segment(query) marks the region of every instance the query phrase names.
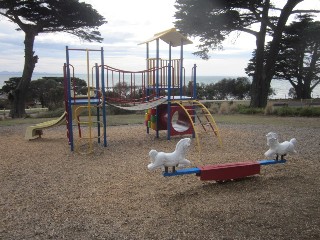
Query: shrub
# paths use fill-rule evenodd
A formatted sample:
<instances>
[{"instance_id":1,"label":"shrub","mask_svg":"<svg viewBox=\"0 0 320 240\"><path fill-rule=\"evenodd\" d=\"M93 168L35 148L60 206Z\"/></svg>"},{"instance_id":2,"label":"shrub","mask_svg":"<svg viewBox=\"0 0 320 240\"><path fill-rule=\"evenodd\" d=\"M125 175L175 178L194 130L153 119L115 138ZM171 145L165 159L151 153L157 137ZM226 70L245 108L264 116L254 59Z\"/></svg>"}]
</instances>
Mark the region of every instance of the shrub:
<instances>
[{"instance_id":1,"label":"shrub","mask_svg":"<svg viewBox=\"0 0 320 240\"><path fill-rule=\"evenodd\" d=\"M264 109L262 108L254 108L247 106L242 105L238 105L238 112L242 114L262 114L264 113Z\"/></svg>"},{"instance_id":2,"label":"shrub","mask_svg":"<svg viewBox=\"0 0 320 240\"><path fill-rule=\"evenodd\" d=\"M215 114L217 114L219 111L219 104L215 103L211 103L209 107L207 107L210 112L210 113Z\"/></svg>"},{"instance_id":3,"label":"shrub","mask_svg":"<svg viewBox=\"0 0 320 240\"><path fill-rule=\"evenodd\" d=\"M230 102L229 103L229 113L234 113L232 114L237 113L238 113L238 108L239 108L237 103L236 103L232 101Z\"/></svg>"},{"instance_id":4,"label":"shrub","mask_svg":"<svg viewBox=\"0 0 320 240\"><path fill-rule=\"evenodd\" d=\"M297 112L296 108L289 107L285 106L286 107L275 108L273 111L274 114L280 116L296 116Z\"/></svg>"},{"instance_id":5,"label":"shrub","mask_svg":"<svg viewBox=\"0 0 320 240\"><path fill-rule=\"evenodd\" d=\"M65 109L63 108L60 108L56 109L52 111L48 111L39 113L38 116L40 118L55 118L59 117L64 113Z\"/></svg>"},{"instance_id":6,"label":"shrub","mask_svg":"<svg viewBox=\"0 0 320 240\"><path fill-rule=\"evenodd\" d=\"M219 114L228 114L230 111L230 106L228 102L222 102L219 109Z\"/></svg>"},{"instance_id":7,"label":"shrub","mask_svg":"<svg viewBox=\"0 0 320 240\"><path fill-rule=\"evenodd\" d=\"M10 109L11 105L8 99L0 99L0 109Z\"/></svg>"},{"instance_id":8,"label":"shrub","mask_svg":"<svg viewBox=\"0 0 320 240\"><path fill-rule=\"evenodd\" d=\"M129 114L136 113L133 111L131 111L115 107L110 105L111 106L107 106L107 114L116 115L120 115Z\"/></svg>"},{"instance_id":9,"label":"shrub","mask_svg":"<svg viewBox=\"0 0 320 240\"><path fill-rule=\"evenodd\" d=\"M302 115L300 113L302 109L302 107L291 107L285 106L287 107L283 107L279 108L277 112L276 111L276 115L281 116L298 116Z\"/></svg>"},{"instance_id":10,"label":"shrub","mask_svg":"<svg viewBox=\"0 0 320 240\"><path fill-rule=\"evenodd\" d=\"M320 114L320 108L316 107L305 107L301 108L301 109L299 113L300 116L309 117L314 117L318 116L319 118Z\"/></svg>"}]
</instances>

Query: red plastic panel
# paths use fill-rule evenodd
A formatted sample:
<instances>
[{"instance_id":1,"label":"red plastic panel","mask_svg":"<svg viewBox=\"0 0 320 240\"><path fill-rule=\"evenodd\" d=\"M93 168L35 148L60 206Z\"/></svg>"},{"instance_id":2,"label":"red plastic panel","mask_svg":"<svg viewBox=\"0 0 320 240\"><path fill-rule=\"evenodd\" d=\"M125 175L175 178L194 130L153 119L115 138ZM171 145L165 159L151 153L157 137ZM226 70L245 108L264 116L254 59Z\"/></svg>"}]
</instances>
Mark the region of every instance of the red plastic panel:
<instances>
[{"instance_id":1,"label":"red plastic panel","mask_svg":"<svg viewBox=\"0 0 320 240\"><path fill-rule=\"evenodd\" d=\"M238 163L231 163L215 165L211 165L200 167L199 166L200 172L200 180L206 181L209 180L221 181L238 179L257 174L260 174L260 164L256 162L242 162Z\"/></svg>"},{"instance_id":2,"label":"red plastic panel","mask_svg":"<svg viewBox=\"0 0 320 240\"><path fill-rule=\"evenodd\" d=\"M191 124L189 119L188 116L183 109L179 106L172 105L171 108L170 114L171 128L170 135L172 136L177 135L192 134L193 132L192 124ZM165 104L158 106L158 130L167 130L167 123L168 119L167 108L168 106ZM172 118L175 112L178 112L178 116L177 123L187 126L186 130L180 132L175 130L173 126L172 125ZM191 106L186 106L185 108L190 110L191 111L193 107Z\"/></svg>"}]
</instances>

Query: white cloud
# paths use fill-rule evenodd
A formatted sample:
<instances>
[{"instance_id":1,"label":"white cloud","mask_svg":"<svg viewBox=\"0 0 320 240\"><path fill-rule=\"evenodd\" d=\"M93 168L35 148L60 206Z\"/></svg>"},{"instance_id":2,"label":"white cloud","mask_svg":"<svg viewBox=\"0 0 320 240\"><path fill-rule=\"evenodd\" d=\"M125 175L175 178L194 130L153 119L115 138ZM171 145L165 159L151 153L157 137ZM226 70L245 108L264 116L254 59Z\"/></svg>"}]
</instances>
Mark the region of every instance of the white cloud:
<instances>
[{"instance_id":1,"label":"white cloud","mask_svg":"<svg viewBox=\"0 0 320 240\"><path fill-rule=\"evenodd\" d=\"M126 70L135 71L143 70L145 67L145 45L137 45L150 38L156 33L173 27L175 8L174 9L175 0L138 0L134 1L122 0L80 0L92 5L100 14L104 16L108 23L100 27L100 31L105 40L101 43L87 43L74 36L63 33L41 34L36 38L35 45L35 50L39 58L35 71L40 72L61 73L63 65L65 61L65 46L67 45L73 48L91 48L98 49L104 47L105 63L114 67ZM250 35L242 33L238 37L236 33L225 41L223 51L216 51L212 53L210 61L204 61L190 53L197 51L197 41L192 39L195 43L184 47L184 54L185 58L184 63L186 69L190 69L195 63L198 67L198 75L245 75L244 70L255 46L255 38ZM23 43L24 37L24 33L15 31L16 25L0 16L0 53L2 57L0 59L0 71L21 71L23 66L24 47ZM72 60L81 66L85 66L86 58L82 53L72 53ZM319 9L319 0L306 0L298 6L307 10L310 6ZM160 57L168 58L168 45L160 43ZM180 52L179 48L174 48L172 52L172 58L179 58ZM155 43L150 43L150 57L155 57ZM92 62L99 59L92 54ZM80 70L82 73L86 70Z\"/></svg>"}]
</instances>

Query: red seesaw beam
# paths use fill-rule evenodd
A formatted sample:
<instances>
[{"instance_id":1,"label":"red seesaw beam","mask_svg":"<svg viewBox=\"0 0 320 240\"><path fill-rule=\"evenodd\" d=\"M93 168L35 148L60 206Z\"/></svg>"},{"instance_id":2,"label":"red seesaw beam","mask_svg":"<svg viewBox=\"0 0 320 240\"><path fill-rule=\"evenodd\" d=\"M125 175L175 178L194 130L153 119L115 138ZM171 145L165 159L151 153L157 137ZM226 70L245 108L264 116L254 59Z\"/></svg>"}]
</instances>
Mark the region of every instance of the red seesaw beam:
<instances>
[{"instance_id":1,"label":"red seesaw beam","mask_svg":"<svg viewBox=\"0 0 320 240\"><path fill-rule=\"evenodd\" d=\"M211 180L220 181L239 179L249 176L257 174L260 174L260 164L257 162L241 162L237 163L231 163L215 165L211 165L200 167L199 166L200 172L201 173L197 176L200 176L200 180L205 181Z\"/></svg>"},{"instance_id":2,"label":"red seesaw beam","mask_svg":"<svg viewBox=\"0 0 320 240\"><path fill-rule=\"evenodd\" d=\"M209 165L196 168L190 168L178 170L174 172L164 172L163 175L167 177L168 176L174 176L190 174L195 174L200 177L200 180L205 181L212 181L210 180L219 181L223 181L239 179L243 178L257 174L260 174L261 165L268 165L281 163L285 163L287 160L259 160L261 161L248 162L230 163L214 165Z\"/></svg>"}]
</instances>

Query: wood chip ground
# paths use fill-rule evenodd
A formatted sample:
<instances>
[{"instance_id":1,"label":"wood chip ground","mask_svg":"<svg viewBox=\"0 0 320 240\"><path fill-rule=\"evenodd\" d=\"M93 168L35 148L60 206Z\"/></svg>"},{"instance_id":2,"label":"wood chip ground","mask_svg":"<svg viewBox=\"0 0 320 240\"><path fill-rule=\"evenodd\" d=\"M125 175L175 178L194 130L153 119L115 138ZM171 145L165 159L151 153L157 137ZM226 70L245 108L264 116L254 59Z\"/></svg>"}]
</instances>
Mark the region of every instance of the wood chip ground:
<instances>
[{"instance_id":1,"label":"wood chip ground","mask_svg":"<svg viewBox=\"0 0 320 240\"><path fill-rule=\"evenodd\" d=\"M0 239L155 239L291 239L320 239L320 122L318 128L308 126L309 119L305 119L305 127L278 127L261 125L237 124L219 124L224 144L224 148L218 148L216 140L203 140L202 164L212 164L229 162L252 161L264 159L263 153L268 150L265 134L271 131L279 133L283 141L295 137L298 142L297 150L298 154L287 157L287 163L271 166L262 166L261 174L243 180L224 183L202 182L194 175L165 178L160 171L150 172L146 169L149 162L148 152L152 149L168 152L172 152L180 137L173 137L170 141L166 140L166 133L161 131L160 138L156 138L152 130L148 136L144 125L135 125L107 127L108 147L105 148L94 143L94 153L88 155L71 152L67 142L65 125L45 130L42 138L31 141L24 140L24 132L27 125L0 127L1 144L0 177ZM197 165L198 155L194 140L186 157Z\"/></svg>"}]
</instances>

